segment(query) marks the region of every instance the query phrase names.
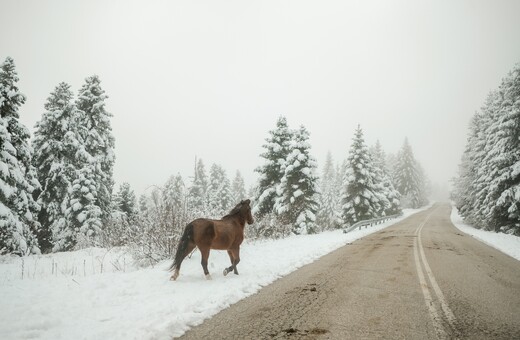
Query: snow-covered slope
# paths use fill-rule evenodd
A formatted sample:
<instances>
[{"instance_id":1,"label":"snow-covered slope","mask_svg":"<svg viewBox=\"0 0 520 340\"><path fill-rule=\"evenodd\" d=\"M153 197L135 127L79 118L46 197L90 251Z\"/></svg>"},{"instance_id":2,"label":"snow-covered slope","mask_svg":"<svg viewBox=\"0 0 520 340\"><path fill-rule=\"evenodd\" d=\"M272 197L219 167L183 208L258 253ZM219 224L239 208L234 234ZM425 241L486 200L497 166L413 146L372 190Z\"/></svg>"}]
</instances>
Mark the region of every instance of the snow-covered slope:
<instances>
[{"instance_id":1,"label":"snow-covered slope","mask_svg":"<svg viewBox=\"0 0 520 340\"><path fill-rule=\"evenodd\" d=\"M453 207L451 215L451 221L461 231L472 236L477 239L518 260L520 260L520 237L503 233L499 233L477 229L465 223L455 207Z\"/></svg>"}]
</instances>

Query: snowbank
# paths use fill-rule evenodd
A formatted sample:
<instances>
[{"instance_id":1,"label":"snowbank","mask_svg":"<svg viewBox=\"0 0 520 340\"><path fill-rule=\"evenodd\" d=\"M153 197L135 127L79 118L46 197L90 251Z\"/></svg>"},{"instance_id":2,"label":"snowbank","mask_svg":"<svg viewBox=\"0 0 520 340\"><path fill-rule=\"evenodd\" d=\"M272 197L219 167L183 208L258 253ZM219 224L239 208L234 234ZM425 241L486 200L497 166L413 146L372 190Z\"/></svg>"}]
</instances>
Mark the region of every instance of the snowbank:
<instances>
[{"instance_id":1,"label":"snowbank","mask_svg":"<svg viewBox=\"0 0 520 340\"><path fill-rule=\"evenodd\" d=\"M482 242L520 261L520 237L515 236L502 233L498 233L477 229L465 223L463 219L459 214L457 208L453 206L451 214L451 221L461 231L472 236Z\"/></svg>"},{"instance_id":2,"label":"snowbank","mask_svg":"<svg viewBox=\"0 0 520 340\"><path fill-rule=\"evenodd\" d=\"M22 280L21 258L0 257L0 339L169 339L173 336L180 336L191 327L197 325L228 306L250 295L279 278L350 242L394 224L420 210L407 210L403 216L380 225L344 234L340 231L326 232L316 235L301 235L279 240L245 241L241 248L241 262L238 267L240 275L222 276L222 270L230 264L226 251L212 251L209 260L209 268L214 280L205 281L200 263L200 254L197 250L193 256L184 262L179 279L175 282L169 281L170 274L167 270L171 261L163 262L153 268L139 269L129 266L130 261L121 250L90 249L82 251L24 258L24 275Z\"/></svg>"}]
</instances>

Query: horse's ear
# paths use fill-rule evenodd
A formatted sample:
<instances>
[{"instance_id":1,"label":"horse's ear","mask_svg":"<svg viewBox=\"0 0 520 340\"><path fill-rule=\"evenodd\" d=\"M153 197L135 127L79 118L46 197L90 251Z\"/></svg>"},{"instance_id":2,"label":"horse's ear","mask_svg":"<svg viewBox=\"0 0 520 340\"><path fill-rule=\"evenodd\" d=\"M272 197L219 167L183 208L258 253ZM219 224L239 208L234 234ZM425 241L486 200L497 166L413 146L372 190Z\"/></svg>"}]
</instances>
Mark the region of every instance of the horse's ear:
<instances>
[{"instance_id":1,"label":"horse's ear","mask_svg":"<svg viewBox=\"0 0 520 340\"><path fill-rule=\"evenodd\" d=\"M246 200L242 202L249 205L251 201L249 200L251 199L246 199Z\"/></svg>"}]
</instances>

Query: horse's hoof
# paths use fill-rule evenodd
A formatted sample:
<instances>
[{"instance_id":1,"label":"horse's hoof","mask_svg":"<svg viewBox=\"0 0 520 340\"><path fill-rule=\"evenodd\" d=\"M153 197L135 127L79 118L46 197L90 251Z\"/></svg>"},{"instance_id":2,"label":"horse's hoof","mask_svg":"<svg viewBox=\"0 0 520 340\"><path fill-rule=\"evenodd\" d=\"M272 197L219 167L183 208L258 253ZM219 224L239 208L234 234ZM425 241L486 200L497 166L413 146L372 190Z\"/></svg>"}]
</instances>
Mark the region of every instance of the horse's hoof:
<instances>
[{"instance_id":1,"label":"horse's hoof","mask_svg":"<svg viewBox=\"0 0 520 340\"><path fill-rule=\"evenodd\" d=\"M224 276L228 276L227 275L229 272L227 268L225 269L224 269L223 274Z\"/></svg>"},{"instance_id":2,"label":"horse's hoof","mask_svg":"<svg viewBox=\"0 0 520 340\"><path fill-rule=\"evenodd\" d=\"M212 278L210 274L208 274L205 276L207 280L212 280Z\"/></svg>"}]
</instances>

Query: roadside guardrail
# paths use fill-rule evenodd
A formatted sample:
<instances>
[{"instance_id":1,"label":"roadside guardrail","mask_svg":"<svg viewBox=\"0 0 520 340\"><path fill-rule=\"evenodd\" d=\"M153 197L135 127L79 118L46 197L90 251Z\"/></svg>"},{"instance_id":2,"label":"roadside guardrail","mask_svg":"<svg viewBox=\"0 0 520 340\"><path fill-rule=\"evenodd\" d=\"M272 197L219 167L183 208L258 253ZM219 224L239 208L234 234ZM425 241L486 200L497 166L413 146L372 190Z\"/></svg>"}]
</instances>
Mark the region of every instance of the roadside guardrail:
<instances>
[{"instance_id":1,"label":"roadside guardrail","mask_svg":"<svg viewBox=\"0 0 520 340\"><path fill-rule=\"evenodd\" d=\"M366 227L382 223L388 220L402 216L402 213L398 214L397 214L386 216L376 218L357 222L351 226L343 229L343 233L347 233L352 231L356 229L357 228L360 230L363 225L366 229Z\"/></svg>"}]
</instances>

